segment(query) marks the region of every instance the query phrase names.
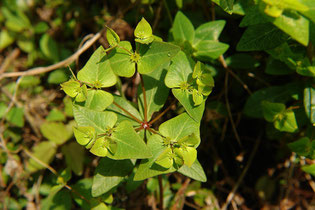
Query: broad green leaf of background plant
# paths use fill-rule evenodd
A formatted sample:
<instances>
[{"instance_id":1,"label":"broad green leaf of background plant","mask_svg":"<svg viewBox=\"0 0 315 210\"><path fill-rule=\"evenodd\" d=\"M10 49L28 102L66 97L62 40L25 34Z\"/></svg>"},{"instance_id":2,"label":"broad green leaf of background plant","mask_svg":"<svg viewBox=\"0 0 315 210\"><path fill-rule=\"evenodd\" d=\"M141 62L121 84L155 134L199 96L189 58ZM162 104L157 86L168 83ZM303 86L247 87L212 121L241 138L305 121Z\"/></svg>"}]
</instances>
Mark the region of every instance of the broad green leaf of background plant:
<instances>
[{"instance_id":1,"label":"broad green leaf of background plant","mask_svg":"<svg viewBox=\"0 0 315 210\"><path fill-rule=\"evenodd\" d=\"M178 170L178 172L186 176L198 181L205 182L207 181L207 178L203 169L198 160L196 160L192 165L191 167L184 165Z\"/></svg>"},{"instance_id":2,"label":"broad green leaf of background plant","mask_svg":"<svg viewBox=\"0 0 315 210\"><path fill-rule=\"evenodd\" d=\"M286 9L289 9L298 11L302 12L303 11L307 11L308 9L309 8L305 5L301 3L297 0L284 0L278 1L268 0L264 0L262 1L268 5L265 10L265 12L268 11L268 7L270 11L277 11L277 10L281 11L281 13L277 16L273 16L276 17L277 17L281 15L282 11Z\"/></svg>"},{"instance_id":3,"label":"broad green leaf of background plant","mask_svg":"<svg viewBox=\"0 0 315 210\"><path fill-rule=\"evenodd\" d=\"M37 158L43 162L47 164L51 164L49 163L54 159L56 152L56 145L54 142L44 141L43 141L32 148L32 152L33 156ZM29 160L26 167L28 169L26 170L32 173L45 168L46 167L40 164L35 160L31 158Z\"/></svg>"},{"instance_id":4,"label":"broad green leaf of background plant","mask_svg":"<svg viewBox=\"0 0 315 210\"><path fill-rule=\"evenodd\" d=\"M315 88L312 87L308 87L304 89L304 104L305 112L307 116L310 120L310 121L314 126L315 122Z\"/></svg>"},{"instance_id":5,"label":"broad green leaf of background plant","mask_svg":"<svg viewBox=\"0 0 315 210\"><path fill-rule=\"evenodd\" d=\"M166 63L162 65L161 64L159 68L152 72L148 74L143 75L143 78L146 95L147 107L147 111L148 121L150 120L153 113L158 111L163 107L166 100L169 94L169 90L165 85L164 80L170 63ZM144 114L143 95L140 85L138 89L138 94L139 98L138 103L139 109L143 119Z\"/></svg>"},{"instance_id":6,"label":"broad green leaf of background plant","mask_svg":"<svg viewBox=\"0 0 315 210\"><path fill-rule=\"evenodd\" d=\"M229 47L229 45L217 41L209 40L202 40L196 45L194 47L196 51L193 54L196 58L200 60L209 61L209 59L216 59L225 52Z\"/></svg>"},{"instance_id":7,"label":"broad green leaf of background plant","mask_svg":"<svg viewBox=\"0 0 315 210\"><path fill-rule=\"evenodd\" d=\"M136 171L134 179L136 181L143 180L157 175L170 173L176 171L176 170L172 165L170 168L166 169L162 167L155 163L155 162L160 155L168 148L164 146L163 138L157 134L153 134L149 139L147 145L151 151L153 155L151 158L142 160L137 171Z\"/></svg>"},{"instance_id":8,"label":"broad green leaf of background plant","mask_svg":"<svg viewBox=\"0 0 315 210\"><path fill-rule=\"evenodd\" d=\"M110 47L114 47L118 45L120 43L120 39L119 37L114 30L106 26L107 30L106 31L106 37L108 42L110 46Z\"/></svg>"},{"instance_id":9,"label":"broad green leaf of background plant","mask_svg":"<svg viewBox=\"0 0 315 210\"><path fill-rule=\"evenodd\" d=\"M249 26L243 34L241 38L236 47L238 51L254 51L271 49L276 47L286 41L287 37L283 32L271 24L270 23L266 23L264 24L260 24Z\"/></svg>"},{"instance_id":10,"label":"broad green leaf of background plant","mask_svg":"<svg viewBox=\"0 0 315 210\"><path fill-rule=\"evenodd\" d=\"M294 39L300 43L305 46L307 46L309 41L309 20L305 18L297 13L290 12L284 12L280 17L276 18L273 22L273 24L283 31L289 35Z\"/></svg>"},{"instance_id":11,"label":"broad green leaf of background plant","mask_svg":"<svg viewBox=\"0 0 315 210\"><path fill-rule=\"evenodd\" d=\"M218 5L226 12L230 14L234 13L233 12L233 8L234 0L210 0L216 3Z\"/></svg>"},{"instance_id":12,"label":"broad green leaf of background plant","mask_svg":"<svg viewBox=\"0 0 315 210\"><path fill-rule=\"evenodd\" d=\"M46 33L44 34L43 34L40 40L40 48L44 55L46 57L54 62L58 62L59 60L59 55L58 46L54 39L47 33Z\"/></svg>"},{"instance_id":13,"label":"broad green leaf of background plant","mask_svg":"<svg viewBox=\"0 0 315 210\"><path fill-rule=\"evenodd\" d=\"M114 99L112 95L112 94L102 90L98 90L90 89L87 92L87 98L83 106L90 109L97 111L102 111L106 108L112 103Z\"/></svg>"},{"instance_id":14,"label":"broad green leaf of background plant","mask_svg":"<svg viewBox=\"0 0 315 210\"><path fill-rule=\"evenodd\" d=\"M293 142L288 144L288 147L294 152L301 156L307 157L309 154L313 152L312 149L312 144L309 138L307 137L303 137Z\"/></svg>"},{"instance_id":15,"label":"broad green leaf of background plant","mask_svg":"<svg viewBox=\"0 0 315 210\"><path fill-rule=\"evenodd\" d=\"M92 192L92 196L95 197L99 196L109 191L113 188L115 187L123 181L131 172L134 166L134 164L130 161L132 160L114 160L107 158L101 158L100 162L99 163L96 168L94 177L93 178Z\"/></svg>"},{"instance_id":16,"label":"broad green leaf of background plant","mask_svg":"<svg viewBox=\"0 0 315 210\"><path fill-rule=\"evenodd\" d=\"M242 27L244 27L252 25L262 24L270 22L270 18L269 18L262 12L261 11L258 6L253 5L247 9L246 14L243 18L239 26Z\"/></svg>"},{"instance_id":17,"label":"broad green leaf of background plant","mask_svg":"<svg viewBox=\"0 0 315 210\"><path fill-rule=\"evenodd\" d=\"M9 34L11 33L7 31L9 30L2 29L0 33L0 50L4 49L10 45L14 42L14 38L12 34Z\"/></svg>"},{"instance_id":18,"label":"broad green leaf of background plant","mask_svg":"<svg viewBox=\"0 0 315 210\"><path fill-rule=\"evenodd\" d=\"M178 141L184 137L185 137L193 133L195 133L198 137L199 139L199 123L195 122L187 113L183 113L161 124L159 128L160 133L165 137L167 137L171 139L171 141Z\"/></svg>"},{"instance_id":19,"label":"broad green leaf of background plant","mask_svg":"<svg viewBox=\"0 0 315 210\"><path fill-rule=\"evenodd\" d=\"M120 96L114 95L114 102L130 113L134 116L141 121L144 119L142 117L136 108L126 99ZM117 116L118 117L117 122L121 122L125 120L129 120L132 124L134 126L139 125L139 123L137 122L127 114L121 109L114 104L111 104L107 109L107 110L115 112Z\"/></svg>"},{"instance_id":20,"label":"broad green leaf of background plant","mask_svg":"<svg viewBox=\"0 0 315 210\"><path fill-rule=\"evenodd\" d=\"M106 133L106 128L110 127L111 128L114 126L117 120L117 117L115 113L107 111L99 112L101 111L96 111L83 107L77 105L73 105L73 109L74 117L76 121L79 126L90 126L94 127L97 133L97 134L101 134Z\"/></svg>"},{"instance_id":21,"label":"broad green leaf of background plant","mask_svg":"<svg viewBox=\"0 0 315 210\"><path fill-rule=\"evenodd\" d=\"M16 126L21 128L23 127L25 122L24 119L24 109L20 107L13 107L8 113L6 117L7 121Z\"/></svg>"},{"instance_id":22,"label":"broad green leaf of background plant","mask_svg":"<svg viewBox=\"0 0 315 210\"><path fill-rule=\"evenodd\" d=\"M200 41L209 40L217 41L225 25L226 21L224 20L216 20L218 21L213 21L200 25L195 31L195 37L193 42L193 46L199 45Z\"/></svg>"},{"instance_id":23,"label":"broad green leaf of background plant","mask_svg":"<svg viewBox=\"0 0 315 210\"><path fill-rule=\"evenodd\" d=\"M203 101L200 105L196 106L194 104L193 97L191 93L190 93L186 90L176 89L172 89L172 92L173 94L183 106L187 112L196 122L200 122L202 118L205 106L205 101Z\"/></svg>"},{"instance_id":24,"label":"broad green leaf of background plant","mask_svg":"<svg viewBox=\"0 0 315 210\"><path fill-rule=\"evenodd\" d=\"M148 45L141 45L139 50L140 58L138 62L137 61L138 68L138 72L142 74L147 74L155 70L165 63L170 61L180 50L181 49L177 46L169 43L157 41L155 41Z\"/></svg>"},{"instance_id":25,"label":"broad green leaf of background plant","mask_svg":"<svg viewBox=\"0 0 315 210\"><path fill-rule=\"evenodd\" d=\"M315 176L315 164L310 164L312 165L308 165L302 166L302 169L303 171L312 175Z\"/></svg>"},{"instance_id":26,"label":"broad green leaf of background plant","mask_svg":"<svg viewBox=\"0 0 315 210\"><path fill-rule=\"evenodd\" d=\"M108 87L115 85L117 81L116 76L113 72L111 68L109 60L108 60L104 49L101 45L92 55L87 62L83 68L79 71L77 76L78 80L91 84L95 87L97 88Z\"/></svg>"},{"instance_id":27,"label":"broad green leaf of background plant","mask_svg":"<svg viewBox=\"0 0 315 210\"><path fill-rule=\"evenodd\" d=\"M135 62L131 60L131 56L133 53L132 47L129 41L121 41L117 47L111 51L108 57L110 64L111 67L115 74L119 76L126 77L132 77L135 72Z\"/></svg>"},{"instance_id":28,"label":"broad green leaf of background plant","mask_svg":"<svg viewBox=\"0 0 315 210\"><path fill-rule=\"evenodd\" d=\"M183 42L187 40L188 41L191 43L193 43L193 42L195 35L194 27L189 19L180 11L178 11L175 17L172 29L172 32L174 40L178 42Z\"/></svg>"},{"instance_id":29,"label":"broad green leaf of background plant","mask_svg":"<svg viewBox=\"0 0 315 210\"><path fill-rule=\"evenodd\" d=\"M129 121L123 121L115 128L110 138L116 142L117 144L117 149L115 153L113 155L109 153L107 157L118 160L121 159L142 159L151 157L152 155L148 147L135 131L132 125Z\"/></svg>"},{"instance_id":30,"label":"broad green leaf of background plant","mask_svg":"<svg viewBox=\"0 0 315 210\"><path fill-rule=\"evenodd\" d=\"M49 140L56 143L58 145L65 143L65 142L71 138L73 134L72 129L72 127L73 123L68 123L70 124L66 125L60 122L45 122L40 126L40 130L44 137L45 137Z\"/></svg>"},{"instance_id":31,"label":"broad green leaf of background plant","mask_svg":"<svg viewBox=\"0 0 315 210\"><path fill-rule=\"evenodd\" d=\"M137 25L134 32L135 40L135 41L140 43L143 44L150 44L154 39L154 37L152 33L152 29L150 25L145 19L146 18L142 18L140 22Z\"/></svg>"},{"instance_id":32,"label":"broad green leaf of background plant","mask_svg":"<svg viewBox=\"0 0 315 210\"><path fill-rule=\"evenodd\" d=\"M286 109L286 108L285 104L281 103L275 103L267 101L262 101L261 106L263 111L264 117L268 122L274 122L275 119L277 115L283 113Z\"/></svg>"},{"instance_id":33,"label":"broad green leaf of background plant","mask_svg":"<svg viewBox=\"0 0 315 210\"><path fill-rule=\"evenodd\" d=\"M85 154L83 148L75 142L71 142L68 144L64 145L61 149L62 152L65 156L66 161L67 165L77 176L81 176L83 172L83 166Z\"/></svg>"},{"instance_id":34,"label":"broad green leaf of background plant","mask_svg":"<svg viewBox=\"0 0 315 210\"><path fill-rule=\"evenodd\" d=\"M19 33L26 29L32 28L32 25L29 19L28 18L22 11L18 10L14 11L14 13L11 11L6 7L1 7L1 11L4 17L7 19L5 23L6 27L11 31L17 32Z\"/></svg>"}]
</instances>

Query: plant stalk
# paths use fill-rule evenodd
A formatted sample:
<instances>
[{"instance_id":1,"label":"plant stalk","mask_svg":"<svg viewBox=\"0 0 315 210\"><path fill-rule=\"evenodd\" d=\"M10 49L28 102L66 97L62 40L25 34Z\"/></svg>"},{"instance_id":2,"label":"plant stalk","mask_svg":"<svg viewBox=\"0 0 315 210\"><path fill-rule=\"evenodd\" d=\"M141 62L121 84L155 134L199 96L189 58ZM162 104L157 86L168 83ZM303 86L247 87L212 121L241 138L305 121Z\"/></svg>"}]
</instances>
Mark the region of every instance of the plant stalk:
<instances>
[{"instance_id":1,"label":"plant stalk","mask_svg":"<svg viewBox=\"0 0 315 210\"><path fill-rule=\"evenodd\" d=\"M122 110L127 114L133 119L139 123L142 124L142 121L137 118L132 114L125 109L115 102L113 102L113 104Z\"/></svg>"},{"instance_id":2,"label":"plant stalk","mask_svg":"<svg viewBox=\"0 0 315 210\"><path fill-rule=\"evenodd\" d=\"M144 110L144 123L147 123L147 118L148 120L147 115L147 109L148 111L147 107L146 92L145 93L144 81L142 76L140 73L141 84L143 96Z\"/></svg>"},{"instance_id":3,"label":"plant stalk","mask_svg":"<svg viewBox=\"0 0 315 210\"><path fill-rule=\"evenodd\" d=\"M151 125L163 116L166 112L170 110L172 106L176 103L176 100L174 100L167 108L156 117L147 124Z\"/></svg>"}]
</instances>

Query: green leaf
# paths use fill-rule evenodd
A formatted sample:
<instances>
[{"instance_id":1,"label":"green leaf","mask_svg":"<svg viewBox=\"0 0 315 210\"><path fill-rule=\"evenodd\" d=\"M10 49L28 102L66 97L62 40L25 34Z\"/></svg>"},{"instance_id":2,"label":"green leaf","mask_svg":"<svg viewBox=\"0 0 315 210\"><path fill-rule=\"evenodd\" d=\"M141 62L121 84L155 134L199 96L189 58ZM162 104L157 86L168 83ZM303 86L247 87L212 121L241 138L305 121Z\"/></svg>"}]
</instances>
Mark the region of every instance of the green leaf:
<instances>
[{"instance_id":1,"label":"green leaf","mask_svg":"<svg viewBox=\"0 0 315 210\"><path fill-rule=\"evenodd\" d=\"M300 13L301 13L307 17L314 23L315 23L315 2L312 0L300 0L300 2L308 7L308 10L301 11Z\"/></svg>"},{"instance_id":2,"label":"green leaf","mask_svg":"<svg viewBox=\"0 0 315 210\"><path fill-rule=\"evenodd\" d=\"M275 119L274 124L275 128L279 130L279 131L290 132L294 132L298 130L298 127L295 114L292 110L287 110L285 113L281 114L278 115L276 121Z\"/></svg>"},{"instance_id":3,"label":"green leaf","mask_svg":"<svg viewBox=\"0 0 315 210\"><path fill-rule=\"evenodd\" d=\"M90 152L97 156L102 157L106 157L108 153L108 147L107 149L106 144L107 138L102 137L97 139L96 140L91 149L90 148Z\"/></svg>"},{"instance_id":4,"label":"green leaf","mask_svg":"<svg viewBox=\"0 0 315 210\"><path fill-rule=\"evenodd\" d=\"M193 69L195 65L195 62L183 52L181 50L172 60L172 64L171 64L166 76L165 81L166 86L170 88L179 87L184 83L188 83L192 78Z\"/></svg>"},{"instance_id":5,"label":"green leaf","mask_svg":"<svg viewBox=\"0 0 315 210\"><path fill-rule=\"evenodd\" d=\"M114 30L106 26L107 30L106 33L106 37L108 42L111 48L112 47L113 47L119 44L120 43L120 39L119 37Z\"/></svg>"},{"instance_id":6,"label":"green leaf","mask_svg":"<svg viewBox=\"0 0 315 210\"><path fill-rule=\"evenodd\" d=\"M12 34L6 30L5 29L1 29L0 36L0 50L4 49L10 45L14 42L14 38Z\"/></svg>"},{"instance_id":7,"label":"green leaf","mask_svg":"<svg viewBox=\"0 0 315 210\"><path fill-rule=\"evenodd\" d=\"M194 105L197 106L201 104L202 104L203 100L204 99L202 94L197 91L199 90L193 89L193 95L192 93L193 97Z\"/></svg>"},{"instance_id":8,"label":"green leaf","mask_svg":"<svg viewBox=\"0 0 315 210\"><path fill-rule=\"evenodd\" d=\"M50 162L54 159L56 152L56 144L53 142L43 141L32 148L32 153L35 157L43 162L43 163L50 164ZM31 157L27 165L27 171L31 172L32 173L45 168L46 167L41 164L40 164L36 161L33 159Z\"/></svg>"},{"instance_id":9,"label":"green leaf","mask_svg":"<svg viewBox=\"0 0 315 210\"><path fill-rule=\"evenodd\" d=\"M124 98L120 96L114 95L114 102L130 113L138 119L142 121L142 117L138 111L129 101ZM137 122L132 118L125 112L117 106L115 104L111 104L107 109L107 110L115 112L117 114L118 120L116 121L120 122L126 120L128 120L135 126L140 124Z\"/></svg>"},{"instance_id":10,"label":"green leaf","mask_svg":"<svg viewBox=\"0 0 315 210\"><path fill-rule=\"evenodd\" d=\"M241 69L252 69L257 68L260 64L252 55L243 53L236 53L230 56L225 59L226 63L230 68Z\"/></svg>"},{"instance_id":11,"label":"green leaf","mask_svg":"<svg viewBox=\"0 0 315 210\"><path fill-rule=\"evenodd\" d=\"M34 27L34 32L38 34L45 33L49 28L48 24L45 22L41 22L37 23Z\"/></svg>"},{"instance_id":12,"label":"green leaf","mask_svg":"<svg viewBox=\"0 0 315 210\"><path fill-rule=\"evenodd\" d=\"M109 191L116 186L125 179L125 177L129 175L134 167L133 163L129 160L114 160L107 158L102 158L96 168L94 177L93 178L92 193L93 197L96 197L101 195Z\"/></svg>"},{"instance_id":13,"label":"green leaf","mask_svg":"<svg viewBox=\"0 0 315 210\"><path fill-rule=\"evenodd\" d=\"M147 107L147 111L148 121L150 120L153 113L159 111L164 105L165 101L166 101L169 94L169 89L165 86L164 81L169 65L169 63L162 64L159 68L152 72L148 74L143 75L143 79L146 95ZM141 87L139 85L138 91L138 95L140 100L138 100L138 105L140 108L141 115L144 116L144 108L143 95Z\"/></svg>"},{"instance_id":14,"label":"green leaf","mask_svg":"<svg viewBox=\"0 0 315 210\"><path fill-rule=\"evenodd\" d=\"M117 81L116 77L111 68L109 60L108 60L104 49L101 45L92 55L87 62L83 68L79 71L77 76L78 80L91 84L95 87L97 88L108 87L115 85Z\"/></svg>"},{"instance_id":15,"label":"green leaf","mask_svg":"<svg viewBox=\"0 0 315 210\"><path fill-rule=\"evenodd\" d=\"M315 122L315 88L312 87L308 87L304 89L304 104L305 112L307 116L310 120L310 121L314 126Z\"/></svg>"},{"instance_id":16,"label":"green leaf","mask_svg":"<svg viewBox=\"0 0 315 210\"><path fill-rule=\"evenodd\" d=\"M59 61L59 53L57 44L53 39L48 33L44 33L46 34L43 34L40 40L40 49L46 58L47 58L55 62Z\"/></svg>"},{"instance_id":17,"label":"green leaf","mask_svg":"<svg viewBox=\"0 0 315 210\"><path fill-rule=\"evenodd\" d=\"M313 165L308 165L302 166L302 169L303 171L312 175L315 176L315 164L311 164Z\"/></svg>"},{"instance_id":18,"label":"green leaf","mask_svg":"<svg viewBox=\"0 0 315 210\"><path fill-rule=\"evenodd\" d=\"M83 107L75 105L73 105L73 109L74 117L76 121L79 126L90 126L94 127L97 133L97 134L101 134L106 133L106 128L110 127L111 128L116 124L117 118L116 114L112 112L107 111L99 112L101 111L96 111Z\"/></svg>"},{"instance_id":19,"label":"green leaf","mask_svg":"<svg viewBox=\"0 0 315 210\"><path fill-rule=\"evenodd\" d=\"M251 25L262 24L270 22L270 19L263 13L261 13L261 11L259 8L259 6L252 6L247 9L246 14L242 20L239 26L242 27L250 26Z\"/></svg>"},{"instance_id":20,"label":"green leaf","mask_svg":"<svg viewBox=\"0 0 315 210\"><path fill-rule=\"evenodd\" d=\"M307 137L303 137L299 139L298 140L288 144L288 147L294 152L301 156L308 156L310 153L312 149L312 144L309 138Z\"/></svg>"},{"instance_id":21,"label":"green leaf","mask_svg":"<svg viewBox=\"0 0 315 210\"><path fill-rule=\"evenodd\" d=\"M193 42L195 35L194 27L189 19L180 11L178 11L175 17L172 29L172 32L174 40L180 42L189 41L190 43L194 43Z\"/></svg>"},{"instance_id":22,"label":"green leaf","mask_svg":"<svg viewBox=\"0 0 315 210\"><path fill-rule=\"evenodd\" d=\"M220 20L216 21L212 21L201 25L196 29L195 33L195 37L193 42L193 46L194 46L198 45L201 41L208 40L217 41L225 25L226 21L224 20Z\"/></svg>"},{"instance_id":23,"label":"green leaf","mask_svg":"<svg viewBox=\"0 0 315 210\"><path fill-rule=\"evenodd\" d=\"M49 194L47 198L45 198L42 202L41 209L46 210L52 209L61 210L67 210L71 209L72 201L70 193L70 191L66 189L63 189L63 185L56 185L51 189Z\"/></svg>"},{"instance_id":24,"label":"green leaf","mask_svg":"<svg viewBox=\"0 0 315 210\"><path fill-rule=\"evenodd\" d=\"M144 44L150 44L154 39L152 32L152 29L150 25L145 19L146 18L142 18L140 22L137 25L135 29L134 34L136 38L135 41Z\"/></svg>"},{"instance_id":25,"label":"green leaf","mask_svg":"<svg viewBox=\"0 0 315 210\"><path fill-rule=\"evenodd\" d=\"M254 51L271 49L276 47L280 45L286 41L287 39L287 35L285 35L282 31L278 29L270 23L265 23L267 24L260 24L249 26L243 34L240 40L237 45L237 50L240 51Z\"/></svg>"},{"instance_id":26,"label":"green leaf","mask_svg":"<svg viewBox=\"0 0 315 210\"><path fill-rule=\"evenodd\" d=\"M113 155L109 153L107 157L114 159L142 159L151 157L152 155L148 147L135 131L132 125L129 121L123 121L115 128L110 138L115 142L117 143L117 150Z\"/></svg>"},{"instance_id":27,"label":"green leaf","mask_svg":"<svg viewBox=\"0 0 315 210\"><path fill-rule=\"evenodd\" d=\"M179 151L180 155L183 159L184 160L184 164L188 166L189 167L191 167L194 162L196 161L197 157L197 150L193 147L187 147L183 148L181 147L177 149Z\"/></svg>"},{"instance_id":28,"label":"green leaf","mask_svg":"<svg viewBox=\"0 0 315 210\"><path fill-rule=\"evenodd\" d=\"M56 108L53 108L49 113L46 118L47 121L65 121L66 118L63 112L62 112Z\"/></svg>"},{"instance_id":29,"label":"green leaf","mask_svg":"<svg viewBox=\"0 0 315 210\"><path fill-rule=\"evenodd\" d=\"M156 158L155 164L157 164L166 169L169 169L173 164L172 149L168 147L169 148L167 148L161 153L157 159Z\"/></svg>"},{"instance_id":30,"label":"green leaf","mask_svg":"<svg viewBox=\"0 0 315 210\"><path fill-rule=\"evenodd\" d=\"M285 104L281 103L275 103L267 101L262 101L261 106L263 110L264 117L267 121L272 122L274 122L278 114L279 114L283 113L286 109L286 108Z\"/></svg>"},{"instance_id":31,"label":"green leaf","mask_svg":"<svg viewBox=\"0 0 315 210\"><path fill-rule=\"evenodd\" d=\"M167 147L164 146L164 142L162 137L156 134L153 134L148 140L147 146L148 146L151 151L153 155L151 158L142 160L137 171L136 171L134 179L136 181L143 180L157 175L170 173L176 171L176 170L173 166L167 169L164 168L155 163L156 159L162 154Z\"/></svg>"},{"instance_id":32,"label":"green leaf","mask_svg":"<svg viewBox=\"0 0 315 210\"><path fill-rule=\"evenodd\" d=\"M302 16L297 13L289 12L284 12L280 17L276 18L273 22L273 24L283 31L289 35L294 39L305 46L307 46L309 41L309 20L308 20Z\"/></svg>"},{"instance_id":33,"label":"green leaf","mask_svg":"<svg viewBox=\"0 0 315 210\"><path fill-rule=\"evenodd\" d=\"M76 139L79 144L85 146L87 145L87 148L90 144L90 142L94 141L96 137L95 128L90 126L81 126L77 127L73 127L74 135Z\"/></svg>"},{"instance_id":34,"label":"green leaf","mask_svg":"<svg viewBox=\"0 0 315 210\"><path fill-rule=\"evenodd\" d=\"M67 81L69 77L69 74L64 71L66 70L62 69L59 69L52 71L49 75L47 80L49 84L59 84Z\"/></svg>"},{"instance_id":35,"label":"green leaf","mask_svg":"<svg viewBox=\"0 0 315 210\"><path fill-rule=\"evenodd\" d=\"M1 13L2 11L4 17L7 19L5 23L6 27L11 31L17 32L19 33L26 29L32 28L32 26L29 19L28 18L22 11L18 10L15 11L15 13L11 12L7 7L2 7L1 9Z\"/></svg>"},{"instance_id":36,"label":"green leaf","mask_svg":"<svg viewBox=\"0 0 315 210\"><path fill-rule=\"evenodd\" d=\"M13 107L8 113L6 117L7 120L15 126L23 128L21 127L23 127L25 122L24 119L24 109L19 107Z\"/></svg>"},{"instance_id":37,"label":"green leaf","mask_svg":"<svg viewBox=\"0 0 315 210\"><path fill-rule=\"evenodd\" d=\"M290 68L284 63L278 60L271 58L273 57L268 57L270 58L267 61L267 65L265 69L265 73L272 75L284 75L291 74L295 72L296 71Z\"/></svg>"},{"instance_id":38,"label":"green leaf","mask_svg":"<svg viewBox=\"0 0 315 210\"><path fill-rule=\"evenodd\" d=\"M195 122L187 113L183 113L165 122L160 125L159 130L160 132L163 136L168 137L173 141L177 141L184 137L189 135L193 133L198 134L199 134L199 123Z\"/></svg>"},{"instance_id":39,"label":"green leaf","mask_svg":"<svg viewBox=\"0 0 315 210\"><path fill-rule=\"evenodd\" d=\"M214 2L218 5L226 12L230 14L234 13L233 12L233 8L234 0L211 0Z\"/></svg>"},{"instance_id":40,"label":"green leaf","mask_svg":"<svg viewBox=\"0 0 315 210\"><path fill-rule=\"evenodd\" d=\"M80 83L77 81L72 80L65 82L61 84L61 89L68 95L73 98L74 97L76 97L78 95L80 87Z\"/></svg>"},{"instance_id":41,"label":"green leaf","mask_svg":"<svg viewBox=\"0 0 315 210\"><path fill-rule=\"evenodd\" d=\"M106 109L112 103L114 99L112 95L112 94L109 93L105 91L101 90L89 89L87 93L87 97L85 103L84 102L84 107L97 111L102 111Z\"/></svg>"},{"instance_id":42,"label":"green leaf","mask_svg":"<svg viewBox=\"0 0 315 210\"><path fill-rule=\"evenodd\" d=\"M134 75L135 71L135 62L131 60L131 56L133 53L131 44L127 41L120 41L119 46L112 50L108 56L109 62L110 60L110 65L115 74L119 76L126 77L130 77Z\"/></svg>"},{"instance_id":43,"label":"green leaf","mask_svg":"<svg viewBox=\"0 0 315 210\"><path fill-rule=\"evenodd\" d=\"M210 59L216 59L225 52L229 47L229 45L217 41L209 40L204 40L202 41L201 41L195 46L194 47L196 51L192 54L198 59L207 61Z\"/></svg>"},{"instance_id":44,"label":"green leaf","mask_svg":"<svg viewBox=\"0 0 315 210\"><path fill-rule=\"evenodd\" d=\"M44 137L51 141L55 142L58 146L59 145L64 143L71 138L73 134L72 129L72 127L64 125L63 123L59 122L45 122L40 126L40 130Z\"/></svg>"},{"instance_id":45,"label":"green leaf","mask_svg":"<svg viewBox=\"0 0 315 210\"><path fill-rule=\"evenodd\" d=\"M65 157L67 165L77 176L81 176L83 172L84 156L85 158L84 150L82 147L75 142L72 142L68 144L63 146L61 149L61 150Z\"/></svg>"},{"instance_id":46,"label":"green leaf","mask_svg":"<svg viewBox=\"0 0 315 210\"><path fill-rule=\"evenodd\" d=\"M162 65L170 61L172 57L174 57L180 50L181 49L177 46L169 43L157 41L155 41L148 45L141 45L139 50L140 58L138 62L137 61L138 68L138 72L142 74L147 74L157 69Z\"/></svg>"},{"instance_id":47,"label":"green leaf","mask_svg":"<svg viewBox=\"0 0 315 210\"><path fill-rule=\"evenodd\" d=\"M200 122L203 115L204 110L205 106L205 101L202 102L199 106L195 106L194 103L192 94L190 93L186 90L176 89L172 89L172 92L173 94L183 106L187 112L196 122Z\"/></svg>"},{"instance_id":48,"label":"green leaf","mask_svg":"<svg viewBox=\"0 0 315 210\"><path fill-rule=\"evenodd\" d=\"M197 159L192 165L191 167L184 165L178 170L178 172L186 176L198 181L205 182L207 181L207 178L204 171L202 167L198 161Z\"/></svg>"}]
</instances>

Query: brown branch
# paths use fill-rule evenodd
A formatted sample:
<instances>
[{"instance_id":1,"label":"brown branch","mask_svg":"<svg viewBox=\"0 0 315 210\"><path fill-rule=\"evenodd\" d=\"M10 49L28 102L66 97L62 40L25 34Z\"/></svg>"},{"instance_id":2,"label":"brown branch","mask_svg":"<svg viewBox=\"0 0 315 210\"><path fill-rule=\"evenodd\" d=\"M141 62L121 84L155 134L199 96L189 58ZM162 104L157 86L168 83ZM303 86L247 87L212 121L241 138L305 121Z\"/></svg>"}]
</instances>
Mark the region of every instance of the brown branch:
<instances>
[{"instance_id":1,"label":"brown branch","mask_svg":"<svg viewBox=\"0 0 315 210\"><path fill-rule=\"evenodd\" d=\"M84 52L92 46L101 36L103 32L103 30L102 30L96 34L88 41L78 50L72 55L69 57L55 64L45 67L37 67L30 69L26 71L20 72L12 72L4 73L0 74L0 80L4 78L15 77L22 76L35 75L44 73L60 68L65 67L72 63L74 61Z\"/></svg>"},{"instance_id":2,"label":"brown branch","mask_svg":"<svg viewBox=\"0 0 315 210\"><path fill-rule=\"evenodd\" d=\"M20 52L19 48L15 48L10 54L11 55L7 56L0 68L0 74L1 74L6 71L6 70L10 65L12 61L13 61L19 56Z\"/></svg>"},{"instance_id":3,"label":"brown branch","mask_svg":"<svg viewBox=\"0 0 315 210\"><path fill-rule=\"evenodd\" d=\"M156 117L147 124L151 125L159 119L168 111L170 110L168 109L172 109L171 108L176 102L176 100L174 100L167 108Z\"/></svg>"},{"instance_id":4,"label":"brown branch","mask_svg":"<svg viewBox=\"0 0 315 210\"><path fill-rule=\"evenodd\" d=\"M174 210L179 209L183 209L183 206L185 202L185 192L187 188L188 187L191 180L190 178L187 178L178 191L175 196L175 202L172 207L171 209ZM180 201L182 200L182 202L180 205Z\"/></svg>"}]
</instances>

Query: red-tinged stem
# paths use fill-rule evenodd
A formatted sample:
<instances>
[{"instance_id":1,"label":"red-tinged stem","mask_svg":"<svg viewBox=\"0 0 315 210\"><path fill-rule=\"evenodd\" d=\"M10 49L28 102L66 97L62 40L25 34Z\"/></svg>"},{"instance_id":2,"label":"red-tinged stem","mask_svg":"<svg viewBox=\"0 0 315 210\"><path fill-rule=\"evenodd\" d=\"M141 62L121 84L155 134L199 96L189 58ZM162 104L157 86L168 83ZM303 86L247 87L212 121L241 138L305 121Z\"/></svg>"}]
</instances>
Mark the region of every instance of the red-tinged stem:
<instances>
[{"instance_id":1,"label":"red-tinged stem","mask_svg":"<svg viewBox=\"0 0 315 210\"><path fill-rule=\"evenodd\" d=\"M122 110L132 118L139 123L142 124L142 121L137 118L132 114L125 109L115 102L113 102L113 104Z\"/></svg>"},{"instance_id":2,"label":"red-tinged stem","mask_svg":"<svg viewBox=\"0 0 315 210\"><path fill-rule=\"evenodd\" d=\"M176 100L174 100L167 108L156 117L147 124L151 125L163 116L166 112L170 110L172 106L176 103Z\"/></svg>"},{"instance_id":3,"label":"red-tinged stem","mask_svg":"<svg viewBox=\"0 0 315 210\"><path fill-rule=\"evenodd\" d=\"M155 134L159 134L157 132L152 129L148 127L146 129L152 133Z\"/></svg>"},{"instance_id":4,"label":"red-tinged stem","mask_svg":"<svg viewBox=\"0 0 315 210\"><path fill-rule=\"evenodd\" d=\"M144 106L144 123L147 123L147 118L148 120L147 115L147 105L146 94L144 85L144 81L142 76L140 73L141 83L143 96L144 102L143 100Z\"/></svg>"}]
</instances>

